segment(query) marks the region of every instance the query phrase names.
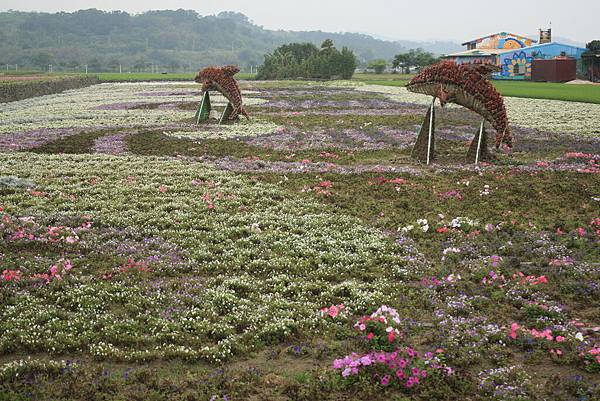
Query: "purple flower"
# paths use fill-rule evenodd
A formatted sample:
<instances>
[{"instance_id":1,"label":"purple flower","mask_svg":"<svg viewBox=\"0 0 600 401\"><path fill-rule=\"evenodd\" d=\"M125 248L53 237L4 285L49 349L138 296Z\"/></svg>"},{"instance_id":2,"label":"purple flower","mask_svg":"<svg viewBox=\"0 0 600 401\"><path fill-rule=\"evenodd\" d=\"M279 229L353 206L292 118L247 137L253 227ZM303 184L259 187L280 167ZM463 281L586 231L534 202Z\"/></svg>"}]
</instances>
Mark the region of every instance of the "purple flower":
<instances>
[{"instance_id":1,"label":"purple flower","mask_svg":"<svg viewBox=\"0 0 600 401\"><path fill-rule=\"evenodd\" d=\"M371 359L370 355L365 355L358 361L364 366L368 366L372 364L373 362L372 357Z\"/></svg>"},{"instance_id":2,"label":"purple flower","mask_svg":"<svg viewBox=\"0 0 600 401\"><path fill-rule=\"evenodd\" d=\"M336 369L340 369L344 367L345 365L344 360L340 359L335 359L333 362L333 368Z\"/></svg>"}]
</instances>

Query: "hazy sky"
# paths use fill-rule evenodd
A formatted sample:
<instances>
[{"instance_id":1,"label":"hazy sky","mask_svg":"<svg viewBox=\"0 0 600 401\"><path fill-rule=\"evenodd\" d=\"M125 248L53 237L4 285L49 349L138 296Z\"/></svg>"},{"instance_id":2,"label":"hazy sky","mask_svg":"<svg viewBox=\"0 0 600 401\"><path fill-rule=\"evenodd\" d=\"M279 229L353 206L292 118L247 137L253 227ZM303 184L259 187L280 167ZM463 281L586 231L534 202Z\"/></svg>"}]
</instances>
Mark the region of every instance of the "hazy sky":
<instances>
[{"instance_id":1,"label":"hazy sky","mask_svg":"<svg viewBox=\"0 0 600 401\"><path fill-rule=\"evenodd\" d=\"M500 31L506 31L528 35L536 33L538 28L546 27L551 21L555 36L565 37L582 42L600 38L600 0L551 0L501 1L491 2L467 0L430 0L424 1L378 0L172 0L0 0L0 10L70 11L87 8L96 8L104 10L123 10L136 13L152 9L193 9L203 15L214 14L223 11L238 11L245 14L256 23L270 29L339 31L368 33L391 39L424 40L433 39L466 40Z\"/></svg>"}]
</instances>

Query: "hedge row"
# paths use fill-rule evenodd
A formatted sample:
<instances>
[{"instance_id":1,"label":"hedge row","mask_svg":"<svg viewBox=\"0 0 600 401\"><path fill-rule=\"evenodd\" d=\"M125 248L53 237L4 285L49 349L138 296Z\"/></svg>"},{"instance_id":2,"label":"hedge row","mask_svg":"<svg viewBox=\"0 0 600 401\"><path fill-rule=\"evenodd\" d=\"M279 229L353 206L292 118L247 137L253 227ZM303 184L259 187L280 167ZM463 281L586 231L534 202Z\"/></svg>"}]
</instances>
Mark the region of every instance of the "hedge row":
<instances>
[{"instance_id":1,"label":"hedge row","mask_svg":"<svg viewBox=\"0 0 600 401\"><path fill-rule=\"evenodd\" d=\"M89 86L100 83L100 80L95 76L87 76L83 77L64 77L55 79L51 79L28 81L22 81L0 82L0 103L4 103L21 100L33 97L59 93L67 90L76 89Z\"/></svg>"}]
</instances>

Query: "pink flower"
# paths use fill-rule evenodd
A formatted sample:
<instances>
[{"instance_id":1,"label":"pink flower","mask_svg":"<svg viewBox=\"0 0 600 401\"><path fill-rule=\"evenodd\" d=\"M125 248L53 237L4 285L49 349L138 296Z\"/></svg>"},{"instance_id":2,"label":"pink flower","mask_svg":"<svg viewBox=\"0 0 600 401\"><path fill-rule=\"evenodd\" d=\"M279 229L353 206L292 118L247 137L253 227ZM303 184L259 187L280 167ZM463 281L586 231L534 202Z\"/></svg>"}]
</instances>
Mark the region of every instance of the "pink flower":
<instances>
[{"instance_id":1,"label":"pink flower","mask_svg":"<svg viewBox=\"0 0 600 401\"><path fill-rule=\"evenodd\" d=\"M565 337L561 336L556 336L556 342L563 342L565 341Z\"/></svg>"},{"instance_id":2,"label":"pink flower","mask_svg":"<svg viewBox=\"0 0 600 401\"><path fill-rule=\"evenodd\" d=\"M381 385L386 386L389 384L389 379L390 379L389 375L385 375L381 380Z\"/></svg>"},{"instance_id":3,"label":"pink flower","mask_svg":"<svg viewBox=\"0 0 600 401\"><path fill-rule=\"evenodd\" d=\"M334 305L333 305L329 307L328 313L331 318L335 318L337 315L338 317L339 309Z\"/></svg>"},{"instance_id":4,"label":"pink flower","mask_svg":"<svg viewBox=\"0 0 600 401\"><path fill-rule=\"evenodd\" d=\"M400 369L396 371L396 375L399 379L403 379L405 376L404 371L401 369Z\"/></svg>"},{"instance_id":5,"label":"pink flower","mask_svg":"<svg viewBox=\"0 0 600 401\"><path fill-rule=\"evenodd\" d=\"M159 190L160 193L164 193L167 192L167 187L164 185L160 185Z\"/></svg>"},{"instance_id":6,"label":"pink flower","mask_svg":"<svg viewBox=\"0 0 600 401\"><path fill-rule=\"evenodd\" d=\"M586 230L583 228L581 227L577 229L577 232L580 237L584 237L586 234Z\"/></svg>"},{"instance_id":7,"label":"pink flower","mask_svg":"<svg viewBox=\"0 0 600 401\"><path fill-rule=\"evenodd\" d=\"M511 328L511 332L509 336L513 339L516 339L517 337L517 330L521 327L516 323L512 323Z\"/></svg>"},{"instance_id":8,"label":"pink flower","mask_svg":"<svg viewBox=\"0 0 600 401\"><path fill-rule=\"evenodd\" d=\"M374 333L371 332L367 334L367 336L368 340L372 340L374 337Z\"/></svg>"},{"instance_id":9,"label":"pink flower","mask_svg":"<svg viewBox=\"0 0 600 401\"><path fill-rule=\"evenodd\" d=\"M4 270L2 273L1 278L6 281L19 281L21 277L21 273L20 271L8 270Z\"/></svg>"},{"instance_id":10,"label":"pink flower","mask_svg":"<svg viewBox=\"0 0 600 401\"><path fill-rule=\"evenodd\" d=\"M388 337L388 342L390 342L390 343L394 342L395 337L395 333L396 332L393 331L389 332Z\"/></svg>"},{"instance_id":11,"label":"pink flower","mask_svg":"<svg viewBox=\"0 0 600 401\"><path fill-rule=\"evenodd\" d=\"M399 364L399 365L401 368L405 368L407 365L407 361L404 359L400 359Z\"/></svg>"}]
</instances>

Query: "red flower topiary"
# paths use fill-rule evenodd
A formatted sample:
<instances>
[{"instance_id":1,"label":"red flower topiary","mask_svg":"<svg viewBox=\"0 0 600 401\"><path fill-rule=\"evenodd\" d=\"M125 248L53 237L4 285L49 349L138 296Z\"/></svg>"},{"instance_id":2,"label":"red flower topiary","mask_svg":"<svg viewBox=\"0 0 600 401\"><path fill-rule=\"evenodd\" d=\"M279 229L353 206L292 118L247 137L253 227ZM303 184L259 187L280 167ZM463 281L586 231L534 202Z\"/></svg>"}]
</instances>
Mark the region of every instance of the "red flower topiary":
<instances>
[{"instance_id":1,"label":"red flower topiary","mask_svg":"<svg viewBox=\"0 0 600 401\"><path fill-rule=\"evenodd\" d=\"M207 67L199 71L194 82L203 83L202 90L205 91L215 90L223 94L229 101L233 107L233 111L229 117L230 120L235 120L240 113L249 119L249 116L243 106L241 92L238 84L234 77L240 70L237 66L230 65L221 67Z\"/></svg>"},{"instance_id":2,"label":"red flower topiary","mask_svg":"<svg viewBox=\"0 0 600 401\"><path fill-rule=\"evenodd\" d=\"M497 70L497 67L489 64L459 64L449 61L444 61L425 69L411 80L407 86L408 91L434 96L440 99L442 106L446 103L455 103L463 106L479 114L497 130L496 141L496 147L500 147L503 142L512 148L512 138L508 123L506 108L502 97L490 82L488 75Z\"/></svg>"}]
</instances>

